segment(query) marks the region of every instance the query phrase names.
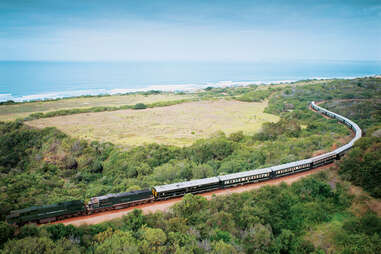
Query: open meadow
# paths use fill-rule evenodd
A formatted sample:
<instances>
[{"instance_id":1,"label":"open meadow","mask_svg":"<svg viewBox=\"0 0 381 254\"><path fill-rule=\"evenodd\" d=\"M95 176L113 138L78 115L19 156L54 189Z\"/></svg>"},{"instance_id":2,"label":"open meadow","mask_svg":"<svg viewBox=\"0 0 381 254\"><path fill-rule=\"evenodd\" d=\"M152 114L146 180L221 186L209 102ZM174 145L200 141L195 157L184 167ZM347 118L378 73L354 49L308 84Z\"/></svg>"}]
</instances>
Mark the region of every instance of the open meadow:
<instances>
[{"instance_id":1,"label":"open meadow","mask_svg":"<svg viewBox=\"0 0 381 254\"><path fill-rule=\"evenodd\" d=\"M179 95L171 93L165 93L161 94L144 95L140 94L116 95L109 96L89 97L82 97L48 101L41 101L21 103L10 105L0 105L0 121L5 121L14 120L18 118L23 118L33 113L42 112L47 112L66 109L81 108L86 108L102 106L111 106L134 105L137 103L143 103L148 104L156 102L179 100L193 98L194 96L190 94Z\"/></svg>"},{"instance_id":2,"label":"open meadow","mask_svg":"<svg viewBox=\"0 0 381 254\"><path fill-rule=\"evenodd\" d=\"M228 134L242 130L244 133L252 134L260 130L262 123L267 122L275 122L279 120L277 116L264 113L267 102L255 103L240 102L231 100L220 100L216 101L201 101L184 103L166 107L153 108L142 110L122 110L110 112L88 113L48 118L40 119L26 122L28 125L39 128L50 127L56 127L71 136L89 140L95 140L103 142L110 142L120 145L140 145L146 143L150 143L171 144L181 146L189 145L199 138L205 138L220 130Z\"/></svg>"}]
</instances>

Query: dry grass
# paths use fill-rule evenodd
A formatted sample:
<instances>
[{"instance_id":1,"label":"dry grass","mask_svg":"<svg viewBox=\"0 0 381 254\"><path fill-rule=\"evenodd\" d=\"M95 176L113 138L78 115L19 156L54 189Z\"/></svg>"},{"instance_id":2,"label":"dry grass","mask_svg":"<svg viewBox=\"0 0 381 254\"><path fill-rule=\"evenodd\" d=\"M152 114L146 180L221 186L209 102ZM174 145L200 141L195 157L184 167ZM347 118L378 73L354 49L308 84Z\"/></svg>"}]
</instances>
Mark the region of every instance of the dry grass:
<instances>
[{"instance_id":1,"label":"dry grass","mask_svg":"<svg viewBox=\"0 0 381 254\"><path fill-rule=\"evenodd\" d=\"M135 94L129 95L118 95L99 97L77 98L73 98L54 101L43 101L10 105L0 105L0 121L7 121L25 117L33 113L54 111L64 109L81 108L85 108L101 106L110 106L133 105L137 103L143 103L147 104L162 101L168 101L185 99L194 97L191 95L182 95L168 94L148 95L146 96Z\"/></svg>"},{"instance_id":2,"label":"dry grass","mask_svg":"<svg viewBox=\"0 0 381 254\"><path fill-rule=\"evenodd\" d=\"M31 121L27 122L27 124L34 127L41 128L52 126L56 127L69 135L89 140L96 140L104 142L108 141L115 144L126 145L139 145L145 143L151 143L172 144L180 146L189 145L198 139L207 137L219 130L223 131L227 134L241 130L249 134L257 132L261 127L262 123L269 121L275 122L280 119L276 116L264 113L263 110L267 106L267 102L255 103L250 103L234 101L220 100L218 101L202 101L186 103L160 108L153 108L142 110L124 110L109 112L89 113L48 118Z\"/></svg>"}]
</instances>

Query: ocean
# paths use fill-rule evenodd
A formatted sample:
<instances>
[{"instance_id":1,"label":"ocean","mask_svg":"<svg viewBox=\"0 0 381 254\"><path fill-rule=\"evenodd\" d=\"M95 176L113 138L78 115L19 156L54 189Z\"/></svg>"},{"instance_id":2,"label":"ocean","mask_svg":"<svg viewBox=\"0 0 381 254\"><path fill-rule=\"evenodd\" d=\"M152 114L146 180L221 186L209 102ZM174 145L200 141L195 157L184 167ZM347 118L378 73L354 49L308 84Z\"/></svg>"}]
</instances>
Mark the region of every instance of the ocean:
<instances>
[{"instance_id":1,"label":"ocean","mask_svg":"<svg viewBox=\"0 0 381 254\"><path fill-rule=\"evenodd\" d=\"M50 99L86 95L112 94L154 89L172 91L196 89L211 86L243 85L253 83L264 83L292 81L317 78L347 78L377 75L381 75L381 61L320 61L240 62L110 62L29 62L1 61L0 66L0 101L12 100L17 101L24 101L42 99Z\"/></svg>"}]
</instances>

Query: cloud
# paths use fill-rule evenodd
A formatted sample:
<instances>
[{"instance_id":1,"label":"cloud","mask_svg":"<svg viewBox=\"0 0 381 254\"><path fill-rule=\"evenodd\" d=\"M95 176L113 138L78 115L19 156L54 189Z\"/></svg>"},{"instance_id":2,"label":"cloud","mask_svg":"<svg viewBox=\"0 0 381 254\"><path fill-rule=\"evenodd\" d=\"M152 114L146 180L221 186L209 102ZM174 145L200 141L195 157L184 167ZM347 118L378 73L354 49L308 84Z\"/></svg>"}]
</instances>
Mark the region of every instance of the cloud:
<instances>
[{"instance_id":1,"label":"cloud","mask_svg":"<svg viewBox=\"0 0 381 254\"><path fill-rule=\"evenodd\" d=\"M72 0L60 1L37 0L33 1L17 1L3 0L0 5L0 59L51 60L176 60L226 60L245 61L261 59L300 59L332 58L339 59L380 59L380 26L380 4L374 1L289 1L121 1L116 0L106 1L91 0L76 1Z\"/></svg>"}]
</instances>

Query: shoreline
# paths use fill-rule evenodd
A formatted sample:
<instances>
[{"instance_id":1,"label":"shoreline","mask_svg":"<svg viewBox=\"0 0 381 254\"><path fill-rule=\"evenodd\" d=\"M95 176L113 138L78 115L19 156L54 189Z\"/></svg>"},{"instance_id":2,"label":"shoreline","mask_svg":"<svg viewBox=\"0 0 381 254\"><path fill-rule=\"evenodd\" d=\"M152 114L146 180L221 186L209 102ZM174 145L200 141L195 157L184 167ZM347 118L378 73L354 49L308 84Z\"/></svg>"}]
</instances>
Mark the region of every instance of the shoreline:
<instances>
[{"instance_id":1,"label":"shoreline","mask_svg":"<svg viewBox=\"0 0 381 254\"><path fill-rule=\"evenodd\" d=\"M73 98L88 96L102 96L123 95L127 94L152 91L153 90L163 92L170 92L174 93L179 92L189 92L187 93L195 92L208 87L222 88L226 87L255 85L288 84L304 81L316 81L340 79L352 79L370 77L377 77L377 75L363 75L365 76L347 77L312 77L304 79L286 80L256 81L226 81L208 82L197 84L191 84L193 83L186 84L164 85L152 85L142 88L125 88L103 89L95 89L75 90L51 92L18 96L14 96L10 93L0 93L0 102L12 101L16 103L39 102Z\"/></svg>"}]
</instances>

